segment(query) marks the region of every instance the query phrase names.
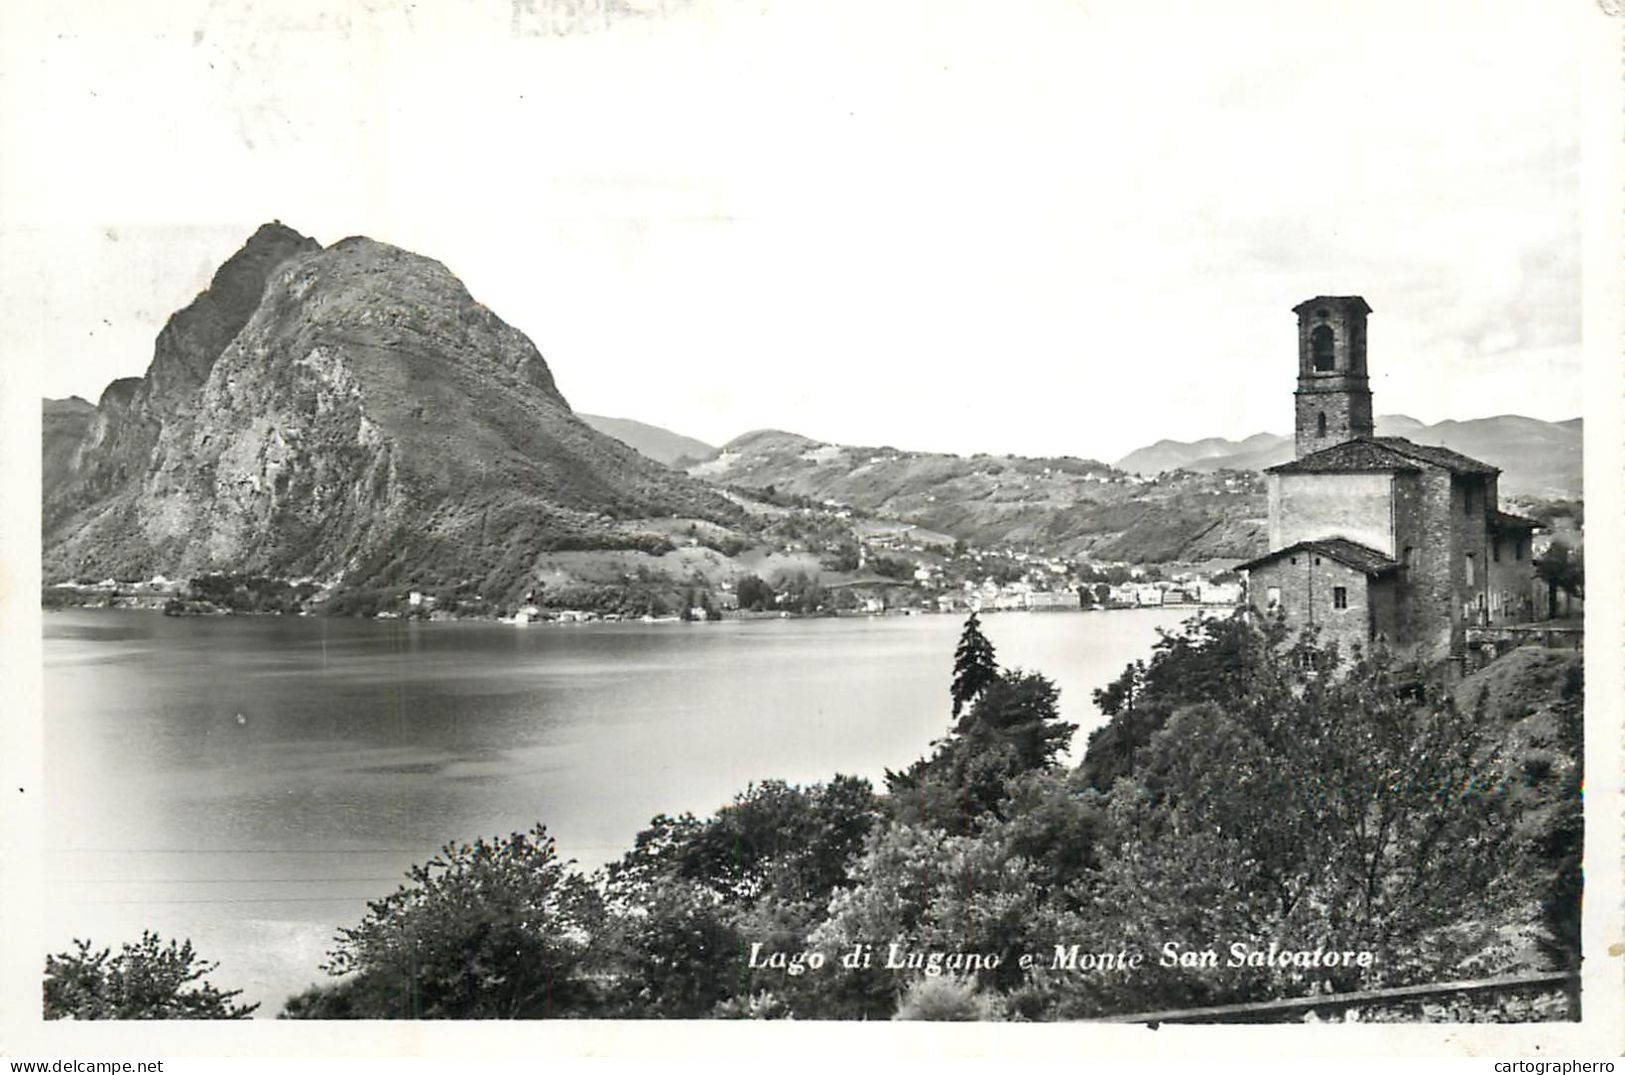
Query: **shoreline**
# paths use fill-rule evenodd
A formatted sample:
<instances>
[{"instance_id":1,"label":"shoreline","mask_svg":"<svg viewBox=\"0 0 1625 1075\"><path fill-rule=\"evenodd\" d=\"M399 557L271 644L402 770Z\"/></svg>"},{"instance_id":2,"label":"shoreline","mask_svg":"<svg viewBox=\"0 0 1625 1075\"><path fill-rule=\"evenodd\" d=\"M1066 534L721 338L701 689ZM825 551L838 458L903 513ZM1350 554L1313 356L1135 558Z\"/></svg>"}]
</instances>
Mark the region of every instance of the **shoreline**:
<instances>
[{"instance_id":1,"label":"shoreline","mask_svg":"<svg viewBox=\"0 0 1625 1075\"><path fill-rule=\"evenodd\" d=\"M1164 611L1228 613L1242 609L1242 605L1184 604L1095 606L1086 608L994 609L889 609L880 611L846 610L819 612L728 612L716 618L644 617L559 615L525 620L494 616L427 616L391 614L360 615L328 614L318 611L289 612L218 609L177 612L152 603L41 605L45 614L73 611L155 613L174 618L199 619L222 618L258 618L327 619L419 624L487 624L523 627L702 625L713 623L834 619L891 619L946 616L1061 615L1142 611Z\"/></svg>"}]
</instances>

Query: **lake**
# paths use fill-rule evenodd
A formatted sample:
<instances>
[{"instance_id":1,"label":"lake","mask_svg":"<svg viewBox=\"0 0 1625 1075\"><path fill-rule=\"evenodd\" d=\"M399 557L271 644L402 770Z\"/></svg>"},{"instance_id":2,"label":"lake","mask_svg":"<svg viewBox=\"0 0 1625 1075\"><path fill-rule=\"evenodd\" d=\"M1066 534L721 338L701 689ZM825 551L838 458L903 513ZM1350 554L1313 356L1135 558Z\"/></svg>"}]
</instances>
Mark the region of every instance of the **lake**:
<instances>
[{"instance_id":1,"label":"lake","mask_svg":"<svg viewBox=\"0 0 1625 1075\"><path fill-rule=\"evenodd\" d=\"M358 924L369 900L392 892L405 869L446 843L547 825L562 853L588 869L614 859L656 813L712 812L753 781L816 782L842 772L872 779L921 757L948 728L952 656L963 618L945 615L656 624L510 625L267 617L172 618L149 612L71 610L44 614L48 941L57 952L79 936L113 948L149 928L193 943L221 968L212 978L274 1015L287 995L325 976L317 969L336 927ZM1064 717L1080 726L1072 757L1101 719L1090 696L1193 611L1159 609L1085 613L1003 613L982 621L1002 666L1040 670L1058 683Z\"/></svg>"}]
</instances>

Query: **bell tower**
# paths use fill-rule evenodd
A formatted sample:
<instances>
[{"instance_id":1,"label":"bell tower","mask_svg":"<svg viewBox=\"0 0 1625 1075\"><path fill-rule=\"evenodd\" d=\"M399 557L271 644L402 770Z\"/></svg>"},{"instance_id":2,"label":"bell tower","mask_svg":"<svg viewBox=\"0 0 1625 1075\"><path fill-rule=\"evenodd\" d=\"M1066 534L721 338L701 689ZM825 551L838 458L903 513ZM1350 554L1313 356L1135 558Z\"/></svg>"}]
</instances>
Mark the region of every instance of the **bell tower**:
<instances>
[{"instance_id":1,"label":"bell tower","mask_svg":"<svg viewBox=\"0 0 1625 1075\"><path fill-rule=\"evenodd\" d=\"M1361 296L1317 296L1293 308L1298 317L1298 384L1295 394L1295 453L1298 458L1358 437L1371 437L1375 431L1366 362L1366 317L1372 311Z\"/></svg>"}]
</instances>

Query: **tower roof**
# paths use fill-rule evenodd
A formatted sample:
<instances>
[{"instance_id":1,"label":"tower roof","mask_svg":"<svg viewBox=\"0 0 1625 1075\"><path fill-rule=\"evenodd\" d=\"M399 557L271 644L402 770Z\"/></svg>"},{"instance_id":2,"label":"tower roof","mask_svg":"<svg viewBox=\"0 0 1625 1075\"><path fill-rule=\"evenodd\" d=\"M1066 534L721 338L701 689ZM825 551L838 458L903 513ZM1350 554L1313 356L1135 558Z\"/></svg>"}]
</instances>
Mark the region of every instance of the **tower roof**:
<instances>
[{"instance_id":1,"label":"tower roof","mask_svg":"<svg viewBox=\"0 0 1625 1075\"><path fill-rule=\"evenodd\" d=\"M1301 316L1305 308L1320 304L1329 304L1347 307L1352 306L1367 314L1372 313L1371 309L1362 296L1355 295L1337 296L1326 296L1322 295L1306 300L1293 307L1293 312Z\"/></svg>"}]
</instances>

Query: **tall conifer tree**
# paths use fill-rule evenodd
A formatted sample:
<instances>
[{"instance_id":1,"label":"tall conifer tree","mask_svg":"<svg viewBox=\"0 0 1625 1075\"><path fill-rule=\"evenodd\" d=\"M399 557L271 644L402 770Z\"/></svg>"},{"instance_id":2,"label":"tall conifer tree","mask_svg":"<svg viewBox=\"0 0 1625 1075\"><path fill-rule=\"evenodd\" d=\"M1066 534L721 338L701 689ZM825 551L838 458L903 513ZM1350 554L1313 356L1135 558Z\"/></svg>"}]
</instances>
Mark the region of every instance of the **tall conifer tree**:
<instances>
[{"instance_id":1,"label":"tall conifer tree","mask_svg":"<svg viewBox=\"0 0 1625 1075\"><path fill-rule=\"evenodd\" d=\"M972 611L965 624L955 653L954 674L951 686L954 719L958 718L964 706L975 699L984 689L998 678L999 673L993 646L981 632L978 615Z\"/></svg>"}]
</instances>

